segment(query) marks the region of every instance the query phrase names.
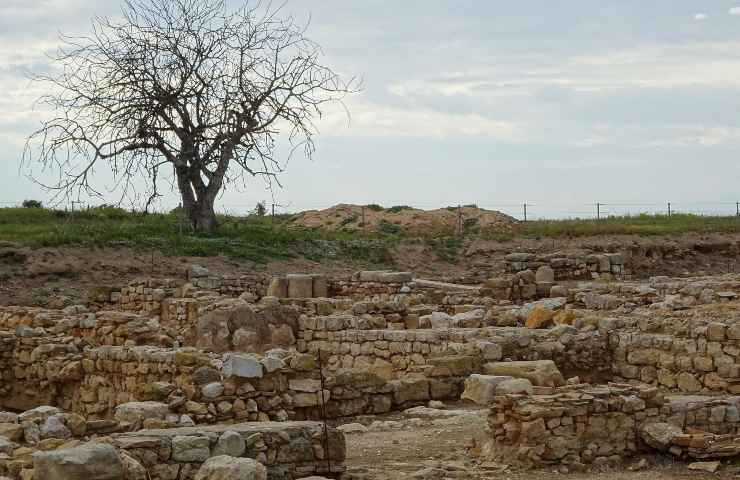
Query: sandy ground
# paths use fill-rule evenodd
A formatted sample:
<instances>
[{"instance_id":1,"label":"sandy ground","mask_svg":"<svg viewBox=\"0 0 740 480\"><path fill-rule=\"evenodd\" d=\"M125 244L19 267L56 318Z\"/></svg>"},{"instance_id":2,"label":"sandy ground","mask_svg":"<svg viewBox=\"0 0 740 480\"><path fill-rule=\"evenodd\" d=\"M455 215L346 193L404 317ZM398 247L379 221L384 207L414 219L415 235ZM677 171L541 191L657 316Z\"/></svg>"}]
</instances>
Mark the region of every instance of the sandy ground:
<instances>
[{"instance_id":1,"label":"sandy ground","mask_svg":"<svg viewBox=\"0 0 740 480\"><path fill-rule=\"evenodd\" d=\"M413 420L398 414L359 420L369 425L374 420L398 422L401 426L380 431L370 431L359 433L347 433L347 480L435 479L555 480L599 478L609 480L660 480L737 478L740 471L735 465L725 465L715 474L694 471L687 469L687 463L679 462L659 456L646 456L647 467L638 471L629 471L630 467L636 465L640 458L626 461L623 465L600 472L574 472L562 473L555 469L523 470L476 456L478 449L487 438L485 416L485 411L478 411L477 415L435 419Z\"/></svg>"},{"instance_id":2,"label":"sandy ground","mask_svg":"<svg viewBox=\"0 0 740 480\"><path fill-rule=\"evenodd\" d=\"M360 231L372 231L383 230L383 224L387 226L397 226L407 233L428 235L438 233L450 233L459 230L461 220L466 228L476 228L486 232L506 233L514 230L518 222L512 217L497 211L487 210L469 206L458 208L427 210L416 209L408 207L394 211L373 209L358 205L340 204L324 210L312 210L299 213L291 222L291 226L301 228L321 228L329 230Z\"/></svg>"}]
</instances>

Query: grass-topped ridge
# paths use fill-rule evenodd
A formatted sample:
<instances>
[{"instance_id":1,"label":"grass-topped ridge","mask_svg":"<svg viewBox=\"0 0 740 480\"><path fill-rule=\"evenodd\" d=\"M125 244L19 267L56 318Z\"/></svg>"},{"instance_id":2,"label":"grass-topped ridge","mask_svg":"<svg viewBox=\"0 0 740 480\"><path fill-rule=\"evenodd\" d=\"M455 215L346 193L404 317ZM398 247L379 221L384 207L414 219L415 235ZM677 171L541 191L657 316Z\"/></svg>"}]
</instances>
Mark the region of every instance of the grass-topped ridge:
<instances>
[{"instance_id":1,"label":"grass-topped ridge","mask_svg":"<svg viewBox=\"0 0 740 480\"><path fill-rule=\"evenodd\" d=\"M126 246L134 248L157 249L169 255L194 256L222 255L258 261L299 256L317 260L332 258L362 261L379 264L392 262L388 249L401 241L454 239L456 245L463 240L449 235L410 236L394 224L374 231L349 231L314 228L295 228L291 223L292 215L266 216L220 216L218 232L210 236L193 234L178 212L146 215L113 207L103 206L82 211L68 212L37 208L0 208L0 242L10 242L28 247L89 246ZM689 233L740 233L740 216L703 216L686 214L660 215L642 215L598 219L540 220L518 223L512 232L497 234L480 234L466 225L466 237L483 237L504 241L520 238L553 237L579 237L601 235L659 235Z\"/></svg>"}]
</instances>

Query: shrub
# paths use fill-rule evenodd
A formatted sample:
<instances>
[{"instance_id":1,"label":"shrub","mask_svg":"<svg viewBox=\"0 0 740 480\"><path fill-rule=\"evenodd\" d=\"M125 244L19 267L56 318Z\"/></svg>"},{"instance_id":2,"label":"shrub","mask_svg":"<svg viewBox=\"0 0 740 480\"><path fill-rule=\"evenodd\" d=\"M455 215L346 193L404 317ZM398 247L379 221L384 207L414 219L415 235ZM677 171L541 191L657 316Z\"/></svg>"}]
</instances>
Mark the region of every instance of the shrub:
<instances>
[{"instance_id":1,"label":"shrub","mask_svg":"<svg viewBox=\"0 0 740 480\"><path fill-rule=\"evenodd\" d=\"M359 215L353 215L343 219L340 223L340 228L355 222L359 219Z\"/></svg>"},{"instance_id":2,"label":"shrub","mask_svg":"<svg viewBox=\"0 0 740 480\"><path fill-rule=\"evenodd\" d=\"M398 234L402 232L402 227L399 225L388 221L383 219L378 222L377 231L381 233L390 235L394 235Z\"/></svg>"},{"instance_id":3,"label":"shrub","mask_svg":"<svg viewBox=\"0 0 740 480\"><path fill-rule=\"evenodd\" d=\"M266 213L266 209L265 202L258 202L256 205L255 209L255 213L256 215L261 217L265 216Z\"/></svg>"},{"instance_id":4,"label":"shrub","mask_svg":"<svg viewBox=\"0 0 740 480\"><path fill-rule=\"evenodd\" d=\"M396 205L398 206L393 206L386 210L391 213L398 213L404 210L410 210L413 208L407 205Z\"/></svg>"},{"instance_id":5,"label":"shrub","mask_svg":"<svg viewBox=\"0 0 740 480\"><path fill-rule=\"evenodd\" d=\"M24 200L22 204L23 208L43 208L43 205L41 201L36 200L32 200L28 199L30 200Z\"/></svg>"},{"instance_id":6,"label":"shrub","mask_svg":"<svg viewBox=\"0 0 740 480\"><path fill-rule=\"evenodd\" d=\"M384 211L385 210L384 207L378 204L369 204L364 207L366 208L373 211L378 212Z\"/></svg>"}]
</instances>

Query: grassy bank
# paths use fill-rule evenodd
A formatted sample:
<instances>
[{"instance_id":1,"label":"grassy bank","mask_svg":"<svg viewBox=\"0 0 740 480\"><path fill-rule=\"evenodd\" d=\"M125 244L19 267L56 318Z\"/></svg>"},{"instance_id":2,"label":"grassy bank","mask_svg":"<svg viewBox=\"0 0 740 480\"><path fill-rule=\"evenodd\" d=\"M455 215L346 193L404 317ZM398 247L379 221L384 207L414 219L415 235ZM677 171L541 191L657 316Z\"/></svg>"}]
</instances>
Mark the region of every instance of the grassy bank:
<instances>
[{"instance_id":1,"label":"grassy bank","mask_svg":"<svg viewBox=\"0 0 740 480\"><path fill-rule=\"evenodd\" d=\"M687 214L659 215L642 214L633 216L618 216L596 219L542 220L527 222L520 225L518 235L529 237L551 237L635 234L640 235L658 235L677 234L693 232L698 233L740 233L740 217L734 216L706 216Z\"/></svg>"},{"instance_id":2,"label":"grassy bank","mask_svg":"<svg viewBox=\"0 0 740 480\"><path fill-rule=\"evenodd\" d=\"M123 246L135 248L158 249L169 255L184 256L208 256L221 255L258 261L264 261L270 258L290 258L298 255L318 260L335 256L363 261L382 263L388 260L387 246L392 239L380 235L312 230L293 230L285 228L286 217L271 218L255 216L238 217L220 216L217 234L210 236L192 234L178 213L142 215L111 207L102 207L78 212L56 211L38 208L0 208L0 240L33 247L54 247L68 245L91 246Z\"/></svg>"},{"instance_id":3,"label":"grassy bank","mask_svg":"<svg viewBox=\"0 0 740 480\"><path fill-rule=\"evenodd\" d=\"M93 246L126 246L135 248L158 249L167 254L183 256L206 256L221 255L258 261L299 256L317 260L336 258L381 264L393 262L388 249L398 242L409 239L402 233L356 232L287 229L290 216L279 216L275 218L254 216L238 217L221 216L218 232L211 236L191 234L178 213L144 215L110 207L101 207L79 212L66 212L35 208L0 208L0 240L33 247L52 247L68 245ZM648 235L678 234L690 232L707 233L740 233L740 218L675 214L670 217L663 215L642 215L599 219L548 220L532 221L519 224L514 233L481 235L500 240L542 237L566 237L631 234ZM453 260L463 243L460 239L436 235L423 240L438 251L440 258Z\"/></svg>"}]
</instances>

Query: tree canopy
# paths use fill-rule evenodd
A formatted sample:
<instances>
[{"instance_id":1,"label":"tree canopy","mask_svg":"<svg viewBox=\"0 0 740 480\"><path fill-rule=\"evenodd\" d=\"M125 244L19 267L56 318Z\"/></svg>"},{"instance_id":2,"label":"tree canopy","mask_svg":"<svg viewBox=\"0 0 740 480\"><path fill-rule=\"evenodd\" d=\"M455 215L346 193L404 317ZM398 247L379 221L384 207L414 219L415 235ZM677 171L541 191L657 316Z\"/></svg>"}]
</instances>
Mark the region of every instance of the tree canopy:
<instances>
[{"instance_id":1,"label":"tree canopy","mask_svg":"<svg viewBox=\"0 0 740 480\"><path fill-rule=\"evenodd\" d=\"M109 170L122 197L141 196L141 179L147 179L142 201L148 206L161 194L162 180L178 190L187 219L195 230L209 232L216 228L215 201L225 186L259 175L271 182L283 169L286 159L278 157L280 139L309 156L314 152L315 123L327 102L339 101L359 88L355 79L344 79L322 63L322 48L305 36L305 29L289 17L281 17L282 10L248 4L230 11L222 0L125 0L120 18L94 18L90 35L62 37L63 45L53 57L52 73L36 77L49 86L50 93L40 99L53 113L28 139L23 161L58 173L57 182L44 185L66 196L101 194L96 173L101 167Z\"/></svg>"}]
</instances>

